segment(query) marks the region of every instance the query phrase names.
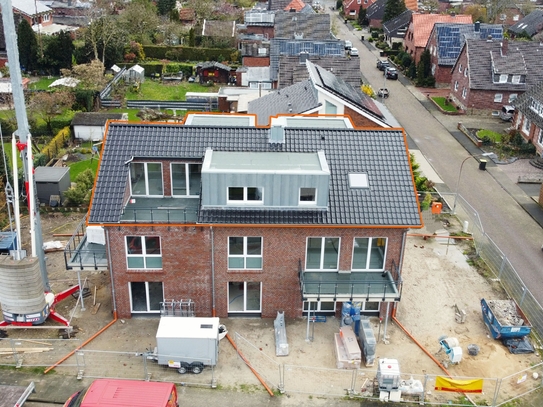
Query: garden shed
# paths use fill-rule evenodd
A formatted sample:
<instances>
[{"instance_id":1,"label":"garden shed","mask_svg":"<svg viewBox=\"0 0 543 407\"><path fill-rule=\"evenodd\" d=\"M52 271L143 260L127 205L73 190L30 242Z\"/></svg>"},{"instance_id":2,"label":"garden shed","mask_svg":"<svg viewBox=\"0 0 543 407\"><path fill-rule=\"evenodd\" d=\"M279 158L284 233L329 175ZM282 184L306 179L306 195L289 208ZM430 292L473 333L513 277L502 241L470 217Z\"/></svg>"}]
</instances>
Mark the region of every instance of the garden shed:
<instances>
[{"instance_id":1,"label":"garden shed","mask_svg":"<svg viewBox=\"0 0 543 407\"><path fill-rule=\"evenodd\" d=\"M128 120L128 115L125 113L108 113L86 112L79 112L74 115L71 123L73 130L74 138L83 141L102 141L105 131L106 124L108 120Z\"/></svg>"},{"instance_id":2,"label":"garden shed","mask_svg":"<svg viewBox=\"0 0 543 407\"><path fill-rule=\"evenodd\" d=\"M232 74L231 73L232 69L228 66L225 65L218 62L205 62L203 63L199 63L196 67L196 74L198 75L200 83L202 84L210 81L214 83L230 83Z\"/></svg>"},{"instance_id":3,"label":"garden shed","mask_svg":"<svg viewBox=\"0 0 543 407\"><path fill-rule=\"evenodd\" d=\"M36 192L39 202L48 205L55 206L59 206L63 199L64 192L68 190L71 185L69 167L46 167L40 166L35 168L34 176L36 187Z\"/></svg>"},{"instance_id":4,"label":"garden shed","mask_svg":"<svg viewBox=\"0 0 543 407\"><path fill-rule=\"evenodd\" d=\"M131 83L140 83L144 82L145 78L144 76L145 72L145 69L139 65L136 64L127 70L125 72L125 81Z\"/></svg>"}]
</instances>

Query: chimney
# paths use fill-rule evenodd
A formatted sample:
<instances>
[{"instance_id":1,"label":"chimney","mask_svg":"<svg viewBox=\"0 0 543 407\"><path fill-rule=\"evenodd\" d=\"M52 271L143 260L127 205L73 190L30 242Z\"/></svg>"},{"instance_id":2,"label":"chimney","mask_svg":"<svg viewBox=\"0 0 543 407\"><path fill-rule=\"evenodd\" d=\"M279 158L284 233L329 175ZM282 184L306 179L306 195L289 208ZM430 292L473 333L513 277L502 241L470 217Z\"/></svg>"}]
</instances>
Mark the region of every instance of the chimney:
<instances>
[{"instance_id":1,"label":"chimney","mask_svg":"<svg viewBox=\"0 0 543 407\"><path fill-rule=\"evenodd\" d=\"M477 31L477 33L480 32L480 23L481 25L480 21L476 21L474 25L474 29L476 33Z\"/></svg>"},{"instance_id":2,"label":"chimney","mask_svg":"<svg viewBox=\"0 0 543 407\"><path fill-rule=\"evenodd\" d=\"M501 43L500 42L501 51L501 55L502 57L507 55L508 47L508 43L507 39L503 39Z\"/></svg>"}]
</instances>

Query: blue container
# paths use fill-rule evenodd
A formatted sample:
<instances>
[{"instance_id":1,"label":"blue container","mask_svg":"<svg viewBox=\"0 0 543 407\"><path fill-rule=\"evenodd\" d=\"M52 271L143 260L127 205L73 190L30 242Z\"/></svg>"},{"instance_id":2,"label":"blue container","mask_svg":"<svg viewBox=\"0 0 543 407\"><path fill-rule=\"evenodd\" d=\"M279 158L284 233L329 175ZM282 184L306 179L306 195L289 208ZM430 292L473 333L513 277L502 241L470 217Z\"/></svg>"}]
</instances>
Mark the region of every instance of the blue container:
<instances>
[{"instance_id":1,"label":"blue container","mask_svg":"<svg viewBox=\"0 0 543 407\"><path fill-rule=\"evenodd\" d=\"M530 334L531 330L531 326L528 320L516 302L512 300L490 300L486 301L483 297L481 301L482 312L484 321L494 339L521 338ZM495 306L507 307L510 310L516 311L516 315L511 316L517 322L512 322L496 314L497 310Z\"/></svg>"}]
</instances>

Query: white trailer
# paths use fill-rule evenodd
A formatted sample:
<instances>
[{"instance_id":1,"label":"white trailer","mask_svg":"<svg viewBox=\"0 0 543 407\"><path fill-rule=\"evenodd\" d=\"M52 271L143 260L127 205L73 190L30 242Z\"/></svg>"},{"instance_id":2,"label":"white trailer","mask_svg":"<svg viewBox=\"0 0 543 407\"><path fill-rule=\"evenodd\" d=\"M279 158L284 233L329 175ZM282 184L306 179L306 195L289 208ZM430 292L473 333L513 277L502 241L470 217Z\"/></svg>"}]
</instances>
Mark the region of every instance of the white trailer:
<instances>
[{"instance_id":1,"label":"white trailer","mask_svg":"<svg viewBox=\"0 0 543 407\"><path fill-rule=\"evenodd\" d=\"M157 345L153 357L160 364L175 368L182 374L189 372L197 374L201 373L205 366L213 366L217 364L218 358L219 332L219 318L215 317L206 318L200 317L183 317L163 316L160 321L156 336Z\"/></svg>"}]
</instances>

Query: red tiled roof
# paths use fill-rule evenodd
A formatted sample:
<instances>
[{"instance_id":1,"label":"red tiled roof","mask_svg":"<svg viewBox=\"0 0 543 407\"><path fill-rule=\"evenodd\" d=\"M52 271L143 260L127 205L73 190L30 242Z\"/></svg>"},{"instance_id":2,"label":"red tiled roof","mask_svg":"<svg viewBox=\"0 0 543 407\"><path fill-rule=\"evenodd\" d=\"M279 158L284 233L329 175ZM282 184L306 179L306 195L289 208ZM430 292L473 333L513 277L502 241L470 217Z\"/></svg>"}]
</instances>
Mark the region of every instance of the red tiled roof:
<instances>
[{"instance_id":1,"label":"red tiled roof","mask_svg":"<svg viewBox=\"0 0 543 407\"><path fill-rule=\"evenodd\" d=\"M306 4L301 0L292 0L284 9L284 11L296 10L298 12L302 10L304 8Z\"/></svg>"},{"instance_id":2,"label":"red tiled roof","mask_svg":"<svg viewBox=\"0 0 543 407\"><path fill-rule=\"evenodd\" d=\"M195 18L195 10L191 8L183 8L179 10L179 17L181 21L193 21Z\"/></svg>"},{"instance_id":3,"label":"red tiled roof","mask_svg":"<svg viewBox=\"0 0 543 407\"><path fill-rule=\"evenodd\" d=\"M405 4L407 9L414 11L417 11L418 9L418 1L416 0L405 0Z\"/></svg>"},{"instance_id":4,"label":"red tiled roof","mask_svg":"<svg viewBox=\"0 0 543 407\"><path fill-rule=\"evenodd\" d=\"M459 23L472 24L472 15L459 15L437 14L413 14L412 18L414 41L413 40L415 47L425 48L432 30L435 23Z\"/></svg>"}]
</instances>

